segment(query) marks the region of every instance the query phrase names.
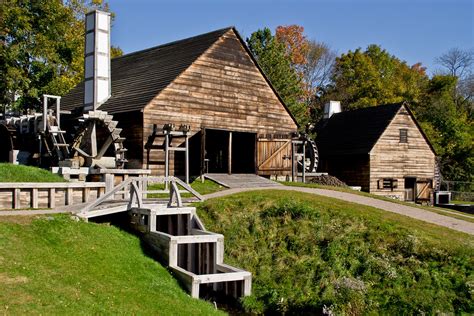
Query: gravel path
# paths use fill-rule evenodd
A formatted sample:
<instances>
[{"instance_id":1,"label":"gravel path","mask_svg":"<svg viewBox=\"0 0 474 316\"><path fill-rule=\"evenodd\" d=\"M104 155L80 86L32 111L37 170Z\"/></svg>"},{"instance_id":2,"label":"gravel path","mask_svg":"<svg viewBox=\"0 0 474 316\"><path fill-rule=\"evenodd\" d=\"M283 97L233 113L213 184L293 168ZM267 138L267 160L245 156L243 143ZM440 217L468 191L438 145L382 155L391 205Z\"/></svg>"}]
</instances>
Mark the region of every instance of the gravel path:
<instances>
[{"instance_id":1,"label":"gravel path","mask_svg":"<svg viewBox=\"0 0 474 316\"><path fill-rule=\"evenodd\" d=\"M240 188L225 190L203 196L207 199L224 196L241 192L257 190L266 190L266 189L295 191L319 195L330 197L350 202L374 207L383 210L411 217L420 220L469 234L474 236L474 223L439 214L418 208L376 199L355 194L330 190L322 189L300 187L280 186L282 187L264 188Z\"/></svg>"}]
</instances>

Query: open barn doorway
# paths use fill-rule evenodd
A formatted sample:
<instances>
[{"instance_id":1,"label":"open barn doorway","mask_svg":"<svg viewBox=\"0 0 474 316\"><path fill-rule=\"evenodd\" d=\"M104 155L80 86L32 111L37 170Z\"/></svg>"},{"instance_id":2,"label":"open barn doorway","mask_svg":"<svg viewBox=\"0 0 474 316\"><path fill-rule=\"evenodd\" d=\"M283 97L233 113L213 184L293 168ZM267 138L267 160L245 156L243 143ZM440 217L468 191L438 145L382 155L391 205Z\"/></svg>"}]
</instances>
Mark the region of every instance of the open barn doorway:
<instances>
[{"instance_id":1,"label":"open barn doorway","mask_svg":"<svg viewBox=\"0 0 474 316\"><path fill-rule=\"evenodd\" d=\"M256 143L256 133L239 132L224 130L208 129L204 129L202 138L204 151L203 159L202 163L204 167L204 172L213 173L256 173L255 153Z\"/></svg>"}]
</instances>

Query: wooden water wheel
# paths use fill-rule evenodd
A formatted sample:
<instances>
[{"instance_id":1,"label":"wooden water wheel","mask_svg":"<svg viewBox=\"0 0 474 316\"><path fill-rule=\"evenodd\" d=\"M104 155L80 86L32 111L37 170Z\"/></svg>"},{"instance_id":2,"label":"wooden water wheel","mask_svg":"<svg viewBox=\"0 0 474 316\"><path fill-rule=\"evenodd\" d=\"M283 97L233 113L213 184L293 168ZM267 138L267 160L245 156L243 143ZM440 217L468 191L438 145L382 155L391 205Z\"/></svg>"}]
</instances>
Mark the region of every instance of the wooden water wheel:
<instances>
[{"instance_id":1,"label":"wooden water wheel","mask_svg":"<svg viewBox=\"0 0 474 316\"><path fill-rule=\"evenodd\" d=\"M74 159L80 160L80 166L88 166L99 165L108 167L123 168L126 162L125 155L126 149L123 144L125 138L119 136L123 129L117 128L118 121L114 121L112 115L108 115L105 111L97 111L90 111L80 119L81 123L77 130L72 144L72 148L74 152ZM115 166L110 166L110 160L115 160ZM112 155L112 157L106 157L107 154Z\"/></svg>"},{"instance_id":2,"label":"wooden water wheel","mask_svg":"<svg viewBox=\"0 0 474 316\"><path fill-rule=\"evenodd\" d=\"M302 141L303 141L305 145L299 144L297 147L297 151L299 155L297 155L297 161L298 171L302 173L303 167L303 147L305 151L304 155L305 157L305 162L304 164L305 168L305 172L316 172L319 160L318 150L316 144L314 140L305 135L300 137Z\"/></svg>"}]
</instances>

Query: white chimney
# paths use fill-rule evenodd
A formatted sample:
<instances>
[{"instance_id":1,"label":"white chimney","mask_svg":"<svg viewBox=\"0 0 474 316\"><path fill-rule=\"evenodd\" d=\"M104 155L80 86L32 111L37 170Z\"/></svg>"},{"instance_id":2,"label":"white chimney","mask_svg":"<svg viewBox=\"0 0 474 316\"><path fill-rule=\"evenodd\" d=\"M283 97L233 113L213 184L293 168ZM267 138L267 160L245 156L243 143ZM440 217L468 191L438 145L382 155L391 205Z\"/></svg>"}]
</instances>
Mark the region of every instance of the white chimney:
<instances>
[{"instance_id":1,"label":"white chimney","mask_svg":"<svg viewBox=\"0 0 474 316\"><path fill-rule=\"evenodd\" d=\"M84 89L84 111L95 110L109 98L111 94L110 67L110 13L97 10L95 10L86 14L85 27L85 65L84 69L85 74Z\"/></svg>"},{"instance_id":2,"label":"white chimney","mask_svg":"<svg viewBox=\"0 0 474 316\"><path fill-rule=\"evenodd\" d=\"M324 107L324 111L323 118L325 119L329 119L333 114L342 112L341 111L341 105L340 101L329 101Z\"/></svg>"}]
</instances>

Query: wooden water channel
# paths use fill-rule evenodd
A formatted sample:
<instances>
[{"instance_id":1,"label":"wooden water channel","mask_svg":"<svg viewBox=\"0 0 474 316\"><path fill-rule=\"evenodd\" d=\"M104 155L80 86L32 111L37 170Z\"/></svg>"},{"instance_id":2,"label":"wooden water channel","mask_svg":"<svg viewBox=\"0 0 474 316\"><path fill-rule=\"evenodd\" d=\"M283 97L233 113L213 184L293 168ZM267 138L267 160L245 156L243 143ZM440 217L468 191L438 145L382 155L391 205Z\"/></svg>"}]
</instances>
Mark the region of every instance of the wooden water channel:
<instances>
[{"instance_id":1,"label":"wooden water channel","mask_svg":"<svg viewBox=\"0 0 474 316\"><path fill-rule=\"evenodd\" d=\"M251 295L251 273L247 271L223 263L224 253L224 236L206 230L196 213L196 207L184 206L178 185L201 201L202 196L181 180L173 177L139 177L127 179L92 203L82 209L77 216L86 220L96 217L124 212L128 212L132 228L141 233L144 241L157 254L157 259L167 266L181 283L190 293L192 297L197 298L207 295L216 295L235 298ZM148 193L164 193L170 193L168 204L161 204L145 199ZM107 204L117 193L129 189L129 199L126 204L114 205ZM146 189L150 182L157 183L168 183L170 190L158 190L151 191Z\"/></svg>"}]
</instances>

